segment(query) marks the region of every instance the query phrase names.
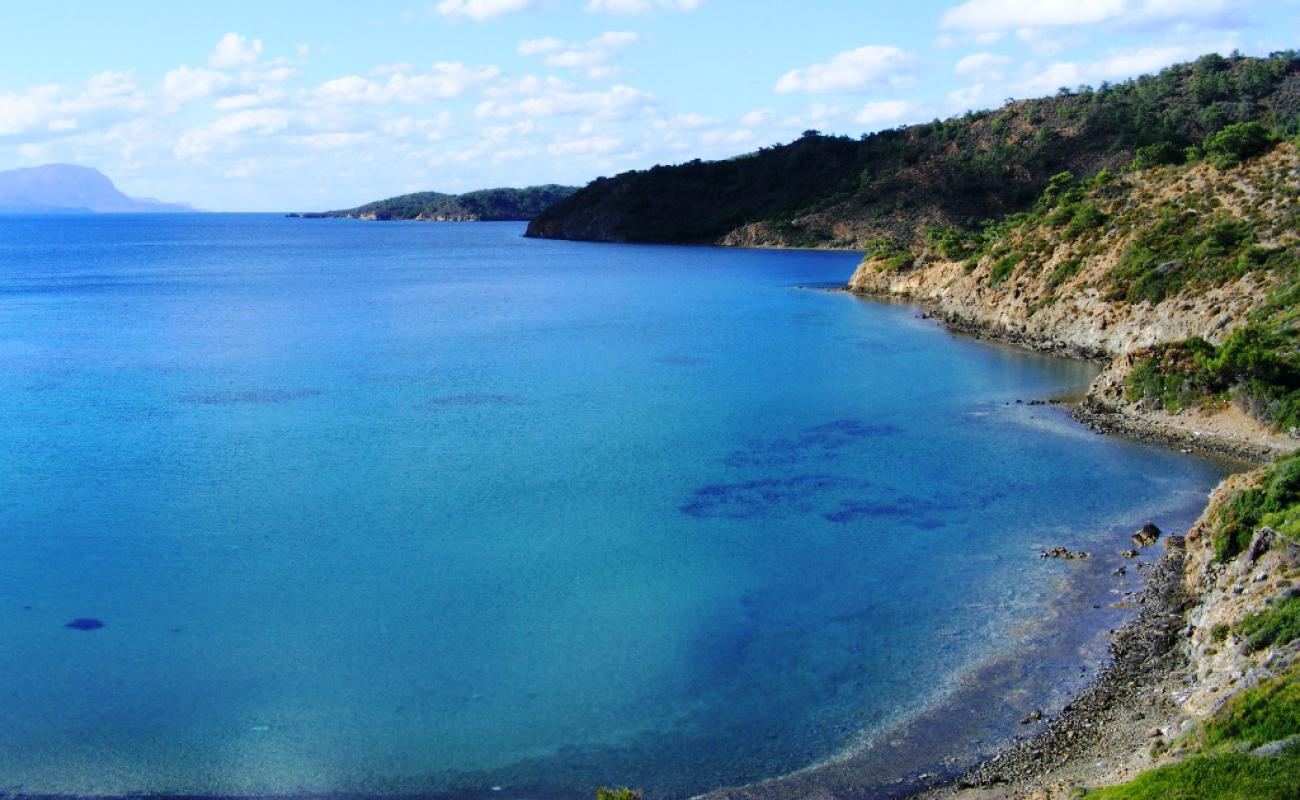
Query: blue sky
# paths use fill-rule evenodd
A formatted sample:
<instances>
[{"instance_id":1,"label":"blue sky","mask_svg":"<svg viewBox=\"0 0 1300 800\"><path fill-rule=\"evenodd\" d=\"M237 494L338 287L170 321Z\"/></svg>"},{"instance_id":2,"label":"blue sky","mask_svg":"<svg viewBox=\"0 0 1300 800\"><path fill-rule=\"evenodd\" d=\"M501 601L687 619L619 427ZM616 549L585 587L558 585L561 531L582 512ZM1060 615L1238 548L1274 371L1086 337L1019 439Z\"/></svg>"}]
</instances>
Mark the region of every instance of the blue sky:
<instances>
[{"instance_id":1,"label":"blue sky","mask_svg":"<svg viewBox=\"0 0 1300 800\"><path fill-rule=\"evenodd\" d=\"M426 189L447 191L548 182L579 183L632 168L737 154L793 138L806 128L851 135L997 105L1005 98L1051 94L1058 86L1124 79L1211 51L1257 54L1300 46L1300 0L969 0L745 2L738 0L438 0L406 3L300 2L143 3L118 0L53 12L30 3L8 5L0 38L0 169L60 161L99 167L130 194L188 201L212 210L307 210L348 206L398 193Z\"/></svg>"}]
</instances>

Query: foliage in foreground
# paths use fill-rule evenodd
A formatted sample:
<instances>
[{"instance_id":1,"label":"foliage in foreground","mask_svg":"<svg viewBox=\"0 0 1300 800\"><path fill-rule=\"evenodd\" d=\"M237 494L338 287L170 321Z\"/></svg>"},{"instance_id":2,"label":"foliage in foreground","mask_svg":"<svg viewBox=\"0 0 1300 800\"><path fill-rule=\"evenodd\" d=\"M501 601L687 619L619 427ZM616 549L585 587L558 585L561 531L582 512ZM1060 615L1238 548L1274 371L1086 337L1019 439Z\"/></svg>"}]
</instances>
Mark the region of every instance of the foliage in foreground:
<instances>
[{"instance_id":1,"label":"foliage in foreground","mask_svg":"<svg viewBox=\"0 0 1300 800\"><path fill-rule=\"evenodd\" d=\"M1230 752L1194 756L1182 762L1147 772L1128 783L1091 792L1086 795L1087 800L1293 800L1300 795L1300 745L1295 745L1275 756L1263 759L1240 753Z\"/></svg>"},{"instance_id":2,"label":"foliage in foreground","mask_svg":"<svg viewBox=\"0 0 1300 800\"><path fill-rule=\"evenodd\" d=\"M1193 740L1201 752L1181 762L1146 772L1131 782L1090 792L1085 797L1090 800L1292 800L1300 795L1300 743L1292 744L1275 755L1264 757L1255 756L1243 751L1300 734L1300 688L1295 671L1243 692L1205 724Z\"/></svg>"}]
</instances>

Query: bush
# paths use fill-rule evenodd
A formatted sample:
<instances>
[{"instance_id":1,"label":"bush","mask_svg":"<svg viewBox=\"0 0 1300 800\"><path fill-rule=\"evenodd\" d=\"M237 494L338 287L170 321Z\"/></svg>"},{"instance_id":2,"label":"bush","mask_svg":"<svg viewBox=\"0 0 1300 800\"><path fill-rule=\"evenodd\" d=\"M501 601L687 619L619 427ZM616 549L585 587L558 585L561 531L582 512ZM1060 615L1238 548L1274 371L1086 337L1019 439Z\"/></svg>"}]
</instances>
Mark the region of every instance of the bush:
<instances>
[{"instance_id":1,"label":"bush","mask_svg":"<svg viewBox=\"0 0 1300 800\"><path fill-rule=\"evenodd\" d=\"M1000 258L993 266L990 273L989 282L989 286L995 286L1002 282L1012 274L1018 264L1024 259L1024 254L1018 251L1014 251Z\"/></svg>"},{"instance_id":2,"label":"bush","mask_svg":"<svg viewBox=\"0 0 1300 800\"><path fill-rule=\"evenodd\" d=\"M1203 149L1206 155L1217 168L1225 169L1267 152L1277 142L1277 137L1264 125L1253 121L1229 125L1206 138Z\"/></svg>"},{"instance_id":3,"label":"bush","mask_svg":"<svg viewBox=\"0 0 1300 800\"><path fill-rule=\"evenodd\" d=\"M1186 161L1185 150L1169 141L1165 141L1137 148L1133 164L1136 169L1143 170L1166 165L1180 164Z\"/></svg>"},{"instance_id":4,"label":"bush","mask_svg":"<svg viewBox=\"0 0 1300 800\"><path fill-rule=\"evenodd\" d=\"M1256 529L1262 525L1273 521L1286 522L1294 519L1300 511L1300 452L1278 460L1270 467L1262 487L1239 492L1221 509L1216 518L1212 541L1217 561L1225 561L1234 557L1248 546Z\"/></svg>"}]
</instances>

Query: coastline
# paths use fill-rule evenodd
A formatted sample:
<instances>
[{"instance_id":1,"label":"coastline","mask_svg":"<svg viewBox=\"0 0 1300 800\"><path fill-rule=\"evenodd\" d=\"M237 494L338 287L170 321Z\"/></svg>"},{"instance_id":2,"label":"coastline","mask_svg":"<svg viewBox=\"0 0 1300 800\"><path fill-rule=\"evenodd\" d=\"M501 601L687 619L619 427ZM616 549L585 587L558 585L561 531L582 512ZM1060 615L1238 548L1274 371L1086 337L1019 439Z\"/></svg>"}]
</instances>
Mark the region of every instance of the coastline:
<instances>
[{"instance_id":1,"label":"coastline","mask_svg":"<svg viewBox=\"0 0 1300 800\"><path fill-rule=\"evenodd\" d=\"M1197 509L1196 522L1163 538L1161 555L1153 561L1116 561L1091 574L1075 576L1054 601L1051 618L1087 608L1092 599L1119 592L1103 578L1122 563L1139 582L1122 603L1137 609L1136 615L1101 633L1093 654L1080 647L1072 651L1076 668L1095 656L1098 661L1082 681L1068 680L1050 688L1046 698L1039 685L1039 700L1059 712L1025 708L1023 719L985 720L984 736L963 747L933 751L925 768L889 785L860 783L872 770L883 740L895 744L956 712L982 713L978 697L986 701L1026 659L1041 669L1043 637L1031 638L1032 653L1002 651L973 666L935 700L845 753L793 773L743 786L723 788L699 795L697 800L783 800L792 798L869 797L884 800L989 800L1068 796L1073 786L1120 782L1155 765L1153 744L1191 725L1170 697L1187 684L1182 678L1192 662L1178 646L1187 627L1185 616L1199 598L1188 588L1186 532L1201 525L1222 487L1239 476L1227 477ZM1054 399L1049 405L1064 407L1069 418L1095 432L1241 464L1243 472L1270 460L1277 452L1248 440L1201 435L1099 409L1086 394L1068 400ZM920 320L930 320L958 335L1104 364L1111 360L1104 351L1068 347L950 317L923 300L838 288L833 290L875 302L918 307ZM1087 581L1096 597L1088 598Z\"/></svg>"},{"instance_id":2,"label":"coastline","mask_svg":"<svg viewBox=\"0 0 1300 800\"><path fill-rule=\"evenodd\" d=\"M1205 668L1197 662L1196 640L1210 636L1188 620L1215 616L1216 575L1204 558L1188 554L1188 544L1205 546L1210 518L1223 498L1254 474L1247 471L1225 478L1210 495L1197 521L1181 536L1176 531L1164 537L1165 554L1144 573L1141 588L1134 600L1142 609L1138 616L1109 634L1108 662L1082 686L1071 691L1069 701L1030 736L1015 735L999 749L958 774L935 775L930 784L884 797L914 800L1011 800L1073 797L1079 786L1100 786L1123 782L1159 764L1172 739L1195 728L1196 720L1183 705L1196 707L1195 693L1206 694ZM1162 412L1128 413L1098 398L1098 385L1114 394L1117 382L1104 371L1069 412L1071 418L1099 434L1118 436L1189 453L1241 462L1245 469L1265 464L1288 451L1282 435L1259 436L1260 428L1210 433ZM1115 366L1124 357L1114 358L1103 348L1090 348L980 323L970 318L945 312L938 302L913 295L883 294L849 286L840 291L875 302L903 303L921 308L919 318L933 320L953 333ZM1206 712L1222 704L1230 694L1212 703L1202 698L1197 711ZM1280 663L1300 661L1300 653L1294 648ZM1252 670L1240 689L1259 683ZM1294 562L1298 555L1293 548L1280 557Z\"/></svg>"}]
</instances>

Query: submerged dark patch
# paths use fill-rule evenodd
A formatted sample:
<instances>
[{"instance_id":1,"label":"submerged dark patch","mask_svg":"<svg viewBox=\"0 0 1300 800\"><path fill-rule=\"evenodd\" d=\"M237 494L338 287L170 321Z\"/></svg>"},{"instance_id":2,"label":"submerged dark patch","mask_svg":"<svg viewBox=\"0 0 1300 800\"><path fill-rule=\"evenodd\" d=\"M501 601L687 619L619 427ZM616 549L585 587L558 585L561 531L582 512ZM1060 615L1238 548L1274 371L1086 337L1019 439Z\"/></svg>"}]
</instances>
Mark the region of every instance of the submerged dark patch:
<instances>
[{"instance_id":1,"label":"submerged dark patch","mask_svg":"<svg viewBox=\"0 0 1300 800\"><path fill-rule=\"evenodd\" d=\"M805 429L803 433L795 437L751 440L745 448L735 451L722 460L725 464L732 467L757 466L782 466L807 461L823 461L837 458L841 451L853 444L871 438L893 435L899 432L895 426L887 424L868 424L853 420L838 420Z\"/></svg>"},{"instance_id":2,"label":"submerged dark patch","mask_svg":"<svg viewBox=\"0 0 1300 800\"><path fill-rule=\"evenodd\" d=\"M515 395L485 394L471 394L473 393L442 396L431 398L421 404L421 408L459 407L476 406L521 406L530 405L534 402L527 398Z\"/></svg>"},{"instance_id":3,"label":"submerged dark patch","mask_svg":"<svg viewBox=\"0 0 1300 800\"><path fill-rule=\"evenodd\" d=\"M64 625L65 628L84 631L95 630L104 627L104 623L100 620L93 618L77 618Z\"/></svg>"},{"instance_id":4,"label":"submerged dark patch","mask_svg":"<svg viewBox=\"0 0 1300 800\"><path fill-rule=\"evenodd\" d=\"M765 479L728 484L709 484L696 490L692 500L680 507L682 512L696 518L750 519L792 513L808 513L815 509L820 495L830 491L839 491L850 487L861 488L862 484L830 476L803 475L780 479Z\"/></svg>"},{"instance_id":5,"label":"submerged dark patch","mask_svg":"<svg viewBox=\"0 0 1300 800\"><path fill-rule=\"evenodd\" d=\"M691 356L667 356L654 359L656 363L677 366L692 366L710 363L710 359Z\"/></svg>"},{"instance_id":6,"label":"submerged dark patch","mask_svg":"<svg viewBox=\"0 0 1300 800\"><path fill-rule=\"evenodd\" d=\"M243 391L221 392L188 395L181 398L182 402L200 405L221 406L243 404L270 404L283 403L320 395L321 391L309 389L287 391L270 389L255 389Z\"/></svg>"}]
</instances>

